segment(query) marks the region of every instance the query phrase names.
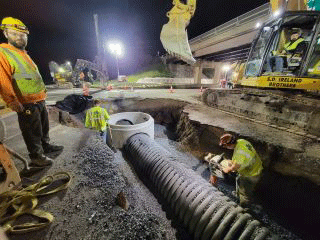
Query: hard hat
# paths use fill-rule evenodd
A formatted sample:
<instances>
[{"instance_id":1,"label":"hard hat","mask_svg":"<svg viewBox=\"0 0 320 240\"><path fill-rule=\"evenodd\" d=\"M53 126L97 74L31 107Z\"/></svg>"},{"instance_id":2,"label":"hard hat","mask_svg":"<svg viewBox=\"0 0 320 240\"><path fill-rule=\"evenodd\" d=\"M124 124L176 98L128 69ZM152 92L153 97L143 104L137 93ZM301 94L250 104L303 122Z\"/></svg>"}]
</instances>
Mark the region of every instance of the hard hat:
<instances>
[{"instance_id":1,"label":"hard hat","mask_svg":"<svg viewBox=\"0 0 320 240\"><path fill-rule=\"evenodd\" d=\"M297 34L301 35L302 34L302 30L299 28L293 28L290 30L290 34Z\"/></svg>"},{"instance_id":2,"label":"hard hat","mask_svg":"<svg viewBox=\"0 0 320 240\"><path fill-rule=\"evenodd\" d=\"M234 136L232 134L226 133L227 134L223 134L220 138L220 142L219 145L222 146L222 145L232 143L233 139L234 141Z\"/></svg>"},{"instance_id":3,"label":"hard hat","mask_svg":"<svg viewBox=\"0 0 320 240\"><path fill-rule=\"evenodd\" d=\"M26 26L23 22L17 19L11 17L7 17L2 20L0 28L2 29L0 30L8 29L12 29L21 32L25 32L23 33L29 34L28 28Z\"/></svg>"}]
</instances>

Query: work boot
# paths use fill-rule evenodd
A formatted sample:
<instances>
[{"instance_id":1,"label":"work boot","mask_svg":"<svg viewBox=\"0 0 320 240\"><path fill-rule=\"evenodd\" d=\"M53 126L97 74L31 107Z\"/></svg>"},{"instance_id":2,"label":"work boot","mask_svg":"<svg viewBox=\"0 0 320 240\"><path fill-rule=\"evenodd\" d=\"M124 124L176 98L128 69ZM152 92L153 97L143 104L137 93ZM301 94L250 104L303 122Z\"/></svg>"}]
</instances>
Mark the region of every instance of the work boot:
<instances>
[{"instance_id":1,"label":"work boot","mask_svg":"<svg viewBox=\"0 0 320 240\"><path fill-rule=\"evenodd\" d=\"M40 154L42 155L30 155L31 163L37 166L42 167L48 166L52 165L52 159L48 157L44 156L46 155Z\"/></svg>"},{"instance_id":2,"label":"work boot","mask_svg":"<svg viewBox=\"0 0 320 240\"><path fill-rule=\"evenodd\" d=\"M49 144L43 144L43 149L45 154L51 153L54 152L61 151L65 148L62 146L55 145Z\"/></svg>"}]
</instances>

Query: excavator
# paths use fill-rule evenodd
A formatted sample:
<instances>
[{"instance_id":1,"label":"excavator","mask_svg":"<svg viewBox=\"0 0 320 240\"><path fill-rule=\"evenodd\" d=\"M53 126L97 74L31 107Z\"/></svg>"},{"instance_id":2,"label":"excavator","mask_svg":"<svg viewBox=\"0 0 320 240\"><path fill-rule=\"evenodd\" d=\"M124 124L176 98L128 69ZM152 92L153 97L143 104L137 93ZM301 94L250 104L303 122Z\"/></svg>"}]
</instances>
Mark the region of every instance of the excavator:
<instances>
[{"instance_id":1,"label":"excavator","mask_svg":"<svg viewBox=\"0 0 320 240\"><path fill-rule=\"evenodd\" d=\"M70 61L60 65L53 61L49 62L50 73L54 81L59 86L70 83L75 87L79 87L83 85L80 78L80 73L86 69L88 70L88 75L89 81L93 82L95 80L91 71L95 72L96 78L100 80L101 83L105 83L108 79L108 74L106 70L105 71L100 61L91 62L86 60L81 59L77 59L75 66L72 68Z\"/></svg>"},{"instance_id":2,"label":"excavator","mask_svg":"<svg viewBox=\"0 0 320 240\"><path fill-rule=\"evenodd\" d=\"M70 81L71 83L72 70L73 72L72 67L70 62L65 62L67 63L63 64L60 65L53 61L50 61L49 64L49 68L51 76L56 84L59 86L61 86L69 83Z\"/></svg>"},{"instance_id":3,"label":"excavator","mask_svg":"<svg viewBox=\"0 0 320 240\"><path fill-rule=\"evenodd\" d=\"M270 4L273 15L260 28L253 42L246 62L237 63L233 64L235 69L233 87L228 89L214 88L206 89L202 95L202 101L207 105L236 116L296 134L319 140L320 134L320 100L319 96L320 86L320 0L309 1L303 0L271 0ZM189 0L186 5L173 0L174 6L168 14L169 22L162 29L161 38L164 48L175 56L183 60L188 56L187 63L195 62L191 54L186 52L188 43L185 29L195 10L196 0ZM289 55L285 50L294 34L298 34L299 39L303 42L304 48L298 52L291 51ZM184 30L185 37L181 38ZM172 43L166 41L177 41Z\"/></svg>"}]
</instances>

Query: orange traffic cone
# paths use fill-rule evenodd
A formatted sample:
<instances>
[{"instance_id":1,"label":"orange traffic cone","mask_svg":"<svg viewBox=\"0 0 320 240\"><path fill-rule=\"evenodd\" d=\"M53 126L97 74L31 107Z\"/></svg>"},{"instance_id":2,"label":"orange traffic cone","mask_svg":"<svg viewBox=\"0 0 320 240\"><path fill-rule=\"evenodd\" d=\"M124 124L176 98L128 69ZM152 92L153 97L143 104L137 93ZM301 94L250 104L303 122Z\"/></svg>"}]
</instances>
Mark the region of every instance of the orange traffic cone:
<instances>
[{"instance_id":1,"label":"orange traffic cone","mask_svg":"<svg viewBox=\"0 0 320 240\"><path fill-rule=\"evenodd\" d=\"M169 90L169 93L174 93L174 88L173 90L172 84Z\"/></svg>"}]
</instances>

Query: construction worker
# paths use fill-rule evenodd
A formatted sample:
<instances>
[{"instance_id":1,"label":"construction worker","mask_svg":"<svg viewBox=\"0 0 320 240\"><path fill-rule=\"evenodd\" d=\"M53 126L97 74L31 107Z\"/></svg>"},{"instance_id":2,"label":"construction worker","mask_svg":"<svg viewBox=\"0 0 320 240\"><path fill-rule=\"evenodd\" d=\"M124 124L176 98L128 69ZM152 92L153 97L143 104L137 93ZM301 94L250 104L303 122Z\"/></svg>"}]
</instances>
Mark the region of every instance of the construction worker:
<instances>
[{"instance_id":1,"label":"construction worker","mask_svg":"<svg viewBox=\"0 0 320 240\"><path fill-rule=\"evenodd\" d=\"M231 134L227 133L221 136L219 145L227 149L234 150L232 160L228 160L229 164L227 166L223 166L222 170L224 173L237 172L238 174L236 182L236 193L240 200L240 206L246 207L250 205L253 196L257 186L261 178L261 174L263 169L262 162L259 156L254 148L251 143L246 140L242 139L236 140L235 136Z\"/></svg>"},{"instance_id":2,"label":"construction worker","mask_svg":"<svg viewBox=\"0 0 320 240\"><path fill-rule=\"evenodd\" d=\"M108 127L108 123L107 121L110 117L106 109L101 107L101 101L97 99L93 100L94 106L88 110L87 110L86 114L85 127L97 130L103 138L105 143L107 143L107 136L106 132Z\"/></svg>"},{"instance_id":3,"label":"construction worker","mask_svg":"<svg viewBox=\"0 0 320 240\"><path fill-rule=\"evenodd\" d=\"M64 147L49 144L49 125L48 114L45 103L46 96L46 89L44 83L36 65L32 60L25 50L27 44L29 31L25 25L19 20L11 17L7 17L3 19L0 27L4 34L8 42L0 44L0 93L3 99L6 103L13 111L17 112L19 125L32 163L38 166L47 166L52 164L52 160L44 154L62 150Z\"/></svg>"},{"instance_id":4,"label":"construction worker","mask_svg":"<svg viewBox=\"0 0 320 240\"><path fill-rule=\"evenodd\" d=\"M266 72L283 72L284 68L284 66L288 66L288 59L294 57L296 57L301 60L304 53L307 48L307 44L302 36L302 30L298 28L292 28L290 32L291 33L290 37L290 41L285 44L283 49L280 53L276 51L273 52L273 55L267 62Z\"/></svg>"}]
</instances>

